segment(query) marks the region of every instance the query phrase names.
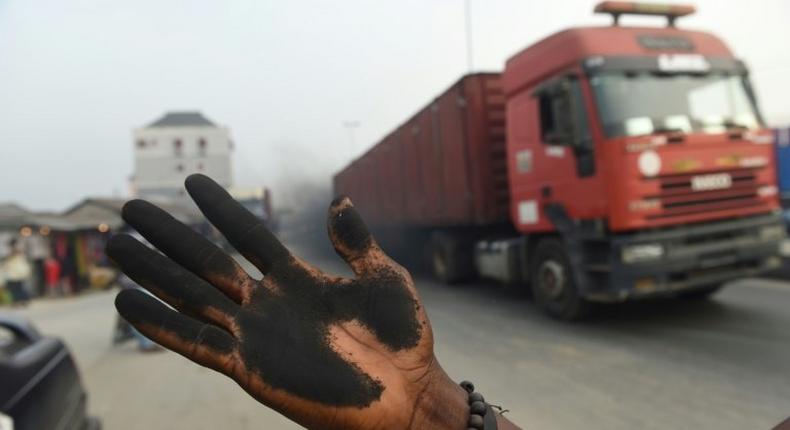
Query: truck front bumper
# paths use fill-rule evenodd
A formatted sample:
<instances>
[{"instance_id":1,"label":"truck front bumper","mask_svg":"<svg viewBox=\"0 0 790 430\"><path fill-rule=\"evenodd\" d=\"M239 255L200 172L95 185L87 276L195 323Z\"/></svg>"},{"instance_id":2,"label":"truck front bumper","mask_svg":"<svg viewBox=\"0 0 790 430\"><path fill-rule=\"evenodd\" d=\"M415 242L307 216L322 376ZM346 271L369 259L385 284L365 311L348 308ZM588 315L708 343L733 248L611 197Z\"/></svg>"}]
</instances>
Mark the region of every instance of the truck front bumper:
<instances>
[{"instance_id":1,"label":"truck front bumper","mask_svg":"<svg viewBox=\"0 0 790 430\"><path fill-rule=\"evenodd\" d=\"M607 261L601 261L600 247L594 247L598 255L588 255L586 273L588 282L582 290L585 297L591 301L613 302L680 293L705 288L743 277L754 276L780 265L779 248L786 235L782 217L779 213L713 223L694 225L612 236L609 240Z\"/></svg>"}]
</instances>

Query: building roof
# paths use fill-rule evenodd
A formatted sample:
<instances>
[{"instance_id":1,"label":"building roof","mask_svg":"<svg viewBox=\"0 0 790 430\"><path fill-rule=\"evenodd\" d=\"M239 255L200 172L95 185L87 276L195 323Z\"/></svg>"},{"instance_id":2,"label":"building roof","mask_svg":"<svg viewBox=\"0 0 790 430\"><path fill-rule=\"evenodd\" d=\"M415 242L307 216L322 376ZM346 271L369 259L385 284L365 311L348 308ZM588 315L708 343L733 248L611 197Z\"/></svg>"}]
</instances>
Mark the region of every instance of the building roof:
<instances>
[{"instance_id":1,"label":"building roof","mask_svg":"<svg viewBox=\"0 0 790 430\"><path fill-rule=\"evenodd\" d=\"M113 230L119 229L125 225L121 215L123 205L128 201L124 198L85 198L62 213L44 212L33 212L13 203L0 203L0 231L16 230L24 226L36 228L47 226L53 231L61 231L65 232L96 229L100 224L105 224ZM151 201L180 221L188 225L195 225L206 221L196 205L187 205L169 201L157 201Z\"/></svg>"},{"instance_id":2,"label":"building roof","mask_svg":"<svg viewBox=\"0 0 790 430\"><path fill-rule=\"evenodd\" d=\"M8 202L6 203L0 203L0 218L4 219L7 218L12 218L24 216L30 214L31 212L25 208L15 203Z\"/></svg>"},{"instance_id":3,"label":"building roof","mask_svg":"<svg viewBox=\"0 0 790 430\"><path fill-rule=\"evenodd\" d=\"M0 203L0 228L15 228L23 222L23 220L32 215L32 212L17 204L8 202L10 203Z\"/></svg>"},{"instance_id":4,"label":"building roof","mask_svg":"<svg viewBox=\"0 0 790 430\"><path fill-rule=\"evenodd\" d=\"M15 230L25 226L37 227L42 226L48 226L55 230L59 230L68 231L77 229L74 223L55 213L47 212L34 212L14 203L0 203L0 230Z\"/></svg>"},{"instance_id":5,"label":"building roof","mask_svg":"<svg viewBox=\"0 0 790 430\"><path fill-rule=\"evenodd\" d=\"M65 211L62 216L74 225L80 227L94 227L101 223L106 224L115 230L125 224L121 216L123 206L128 200L124 198L86 198ZM202 215L197 208L164 201L152 201L159 207L169 213L177 219L187 224L193 224L201 222L203 219ZM93 210L91 208L101 209L99 211Z\"/></svg>"},{"instance_id":6,"label":"building roof","mask_svg":"<svg viewBox=\"0 0 790 430\"><path fill-rule=\"evenodd\" d=\"M162 117L148 125L147 128L181 127L217 127L217 125L205 117L198 111L182 111L178 112L168 112Z\"/></svg>"}]
</instances>

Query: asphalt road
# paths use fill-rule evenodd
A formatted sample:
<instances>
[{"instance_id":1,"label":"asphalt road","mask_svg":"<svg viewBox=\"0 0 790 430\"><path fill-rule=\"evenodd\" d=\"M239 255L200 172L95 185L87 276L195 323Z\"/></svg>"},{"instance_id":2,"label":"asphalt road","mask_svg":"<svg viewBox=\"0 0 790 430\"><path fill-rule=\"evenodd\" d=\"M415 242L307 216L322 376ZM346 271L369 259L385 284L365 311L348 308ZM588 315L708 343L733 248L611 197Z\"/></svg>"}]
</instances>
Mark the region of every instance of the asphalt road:
<instances>
[{"instance_id":1,"label":"asphalt road","mask_svg":"<svg viewBox=\"0 0 790 430\"><path fill-rule=\"evenodd\" d=\"M777 280L744 280L735 282L709 302L663 301L605 308L592 320L579 324L560 323L543 317L524 294L489 283L449 288L418 277L417 283L435 329L438 359L453 378L473 380L489 401L510 409L509 416L526 429L768 429L790 415L790 283ZM32 318L44 333L63 337L73 350L90 393L90 412L102 417L107 429L293 429L300 428L250 399L233 381L168 352L141 354L131 343L118 347L111 346L110 338L115 312L112 306L113 293L96 293L76 298L40 301L19 312ZM300 252L326 270L345 273L339 260Z\"/></svg>"}]
</instances>

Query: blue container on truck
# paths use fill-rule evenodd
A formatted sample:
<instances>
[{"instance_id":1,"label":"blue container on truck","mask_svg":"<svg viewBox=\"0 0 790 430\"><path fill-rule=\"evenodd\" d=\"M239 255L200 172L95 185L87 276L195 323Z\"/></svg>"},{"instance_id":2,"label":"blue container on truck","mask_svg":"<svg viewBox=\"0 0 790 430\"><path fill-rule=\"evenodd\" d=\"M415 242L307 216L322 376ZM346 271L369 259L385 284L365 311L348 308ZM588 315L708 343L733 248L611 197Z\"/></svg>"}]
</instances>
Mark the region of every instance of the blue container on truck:
<instances>
[{"instance_id":1,"label":"blue container on truck","mask_svg":"<svg viewBox=\"0 0 790 430\"><path fill-rule=\"evenodd\" d=\"M784 213L784 218L787 225L790 226L790 127L775 129L775 134L777 170L779 192Z\"/></svg>"}]
</instances>

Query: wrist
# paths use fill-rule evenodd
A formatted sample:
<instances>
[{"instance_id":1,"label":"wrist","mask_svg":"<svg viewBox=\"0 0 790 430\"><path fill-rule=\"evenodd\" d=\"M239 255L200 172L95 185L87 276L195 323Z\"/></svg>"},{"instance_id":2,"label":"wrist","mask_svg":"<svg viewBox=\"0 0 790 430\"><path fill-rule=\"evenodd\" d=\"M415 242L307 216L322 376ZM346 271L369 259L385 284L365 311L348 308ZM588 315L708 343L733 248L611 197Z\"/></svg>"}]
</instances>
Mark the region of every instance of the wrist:
<instances>
[{"instance_id":1,"label":"wrist","mask_svg":"<svg viewBox=\"0 0 790 430\"><path fill-rule=\"evenodd\" d=\"M469 417L468 393L450 378L441 368L437 368L436 373L429 382L415 404L414 414L408 429L443 430L466 430Z\"/></svg>"},{"instance_id":2,"label":"wrist","mask_svg":"<svg viewBox=\"0 0 790 430\"><path fill-rule=\"evenodd\" d=\"M438 368L436 377L432 378L424 394L417 403L414 417L408 429L464 430L469 428L470 411L469 402L469 392L463 387L451 380L442 369ZM489 408L487 413L494 413L498 430L520 430L520 428L502 415Z\"/></svg>"}]
</instances>

